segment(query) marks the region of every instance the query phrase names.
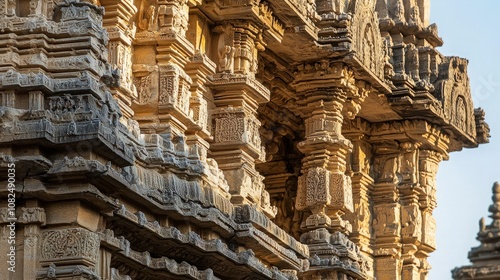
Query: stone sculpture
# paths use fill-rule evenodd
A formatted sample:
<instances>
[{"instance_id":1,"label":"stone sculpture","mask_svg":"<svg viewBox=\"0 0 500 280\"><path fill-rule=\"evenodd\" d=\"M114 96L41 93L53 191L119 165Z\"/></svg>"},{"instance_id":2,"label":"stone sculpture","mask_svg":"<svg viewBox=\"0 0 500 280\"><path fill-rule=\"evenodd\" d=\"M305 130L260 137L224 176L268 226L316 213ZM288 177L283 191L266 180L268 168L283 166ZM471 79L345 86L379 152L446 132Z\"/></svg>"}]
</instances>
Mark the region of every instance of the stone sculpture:
<instances>
[{"instance_id":1,"label":"stone sculpture","mask_svg":"<svg viewBox=\"0 0 500 280\"><path fill-rule=\"evenodd\" d=\"M16 165L16 211L9 210L6 188L0 191L0 263L7 263L10 212L17 217L15 252L20 264L9 279L288 279L424 280L430 268L426 259L435 249L436 175L439 163L452 152L489 142L489 130L484 111L473 107L465 59L444 56L435 49L443 43L428 19L429 1L386 0L314 1L184 0L96 1L0 0L0 181L5 184L10 164ZM480 236L486 242L497 224L487 226L482 222ZM456 280L469 274L469 268L456 272Z\"/></svg>"}]
</instances>

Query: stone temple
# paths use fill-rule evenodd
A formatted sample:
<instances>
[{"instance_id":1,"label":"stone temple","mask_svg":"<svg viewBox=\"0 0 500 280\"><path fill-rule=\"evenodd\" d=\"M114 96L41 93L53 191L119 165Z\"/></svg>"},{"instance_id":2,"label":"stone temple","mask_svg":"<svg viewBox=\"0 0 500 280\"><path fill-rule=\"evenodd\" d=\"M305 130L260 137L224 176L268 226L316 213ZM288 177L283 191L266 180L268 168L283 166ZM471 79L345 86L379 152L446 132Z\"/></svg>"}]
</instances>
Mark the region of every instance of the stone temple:
<instances>
[{"instance_id":1,"label":"stone temple","mask_svg":"<svg viewBox=\"0 0 500 280\"><path fill-rule=\"evenodd\" d=\"M500 279L500 206L500 183L496 182L492 187L493 194L492 198L493 204L489 206L490 217L492 221L490 225L486 225L485 218L481 218L479 222L479 232L476 239L481 242L480 246L471 249L468 256L473 265L456 268L452 271L453 280L467 280L471 279L480 280L496 280Z\"/></svg>"},{"instance_id":2,"label":"stone temple","mask_svg":"<svg viewBox=\"0 0 500 280\"><path fill-rule=\"evenodd\" d=\"M441 161L448 159L450 153L488 142L489 130L483 110L473 108L466 59L446 56L435 49L443 44L435 25L429 22L431 0L0 0L0 244L0 279L99 279L106 280L145 279L184 279L425 280L430 269L427 258L435 249L436 172ZM495 225L483 227L480 238L489 243L488 231L498 234L499 199L492 209Z\"/></svg>"}]
</instances>

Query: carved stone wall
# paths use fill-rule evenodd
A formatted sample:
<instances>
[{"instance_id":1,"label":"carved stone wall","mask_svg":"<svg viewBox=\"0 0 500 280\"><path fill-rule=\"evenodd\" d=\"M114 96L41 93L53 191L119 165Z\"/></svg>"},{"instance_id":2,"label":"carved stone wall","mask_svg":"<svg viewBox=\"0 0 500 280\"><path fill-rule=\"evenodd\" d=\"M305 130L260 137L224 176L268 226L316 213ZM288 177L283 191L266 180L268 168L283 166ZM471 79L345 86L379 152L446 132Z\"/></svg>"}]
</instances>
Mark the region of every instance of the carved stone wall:
<instances>
[{"instance_id":1,"label":"carved stone wall","mask_svg":"<svg viewBox=\"0 0 500 280\"><path fill-rule=\"evenodd\" d=\"M8 200L0 200L0 262L6 264L10 251L16 251L17 267L9 279L291 279L424 280L430 268L426 258L436 249L435 238L436 176L439 164L452 152L488 142L489 131L483 110L473 107L467 72L467 60L444 56L435 49L442 44L435 25L429 25L429 0L390 0L314 1L280 0L257 1L141 0L98 1L0 0L0 182L8 183L8 170L16 166L16 181L11 189L0 188L0 197L16 196L15 208ZM8 238L15 232L13 250ZM11 230L14 217L17 225Z\"/></svg>"}]
</instances>

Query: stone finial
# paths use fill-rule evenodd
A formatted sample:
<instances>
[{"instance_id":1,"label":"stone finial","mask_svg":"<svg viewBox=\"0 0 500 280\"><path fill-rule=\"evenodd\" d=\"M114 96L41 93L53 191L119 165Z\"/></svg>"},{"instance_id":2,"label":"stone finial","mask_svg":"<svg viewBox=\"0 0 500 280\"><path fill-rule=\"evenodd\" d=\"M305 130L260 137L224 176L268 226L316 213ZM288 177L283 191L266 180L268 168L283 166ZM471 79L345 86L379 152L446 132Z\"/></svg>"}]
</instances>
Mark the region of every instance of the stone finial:
<instances>
[{"instance_id":1,"label":"stone finial","mask_svg":"<svg viewBox=\"0 0 500 280\"><path fill-rule=\"evenodd\" d=\"M500 249L497 244L500 239L500 182L495 182L492 187L493 197L492 195L493 204L489 206L490 217L491 217L493 221L490 225L486 225L484 218L480 219L479 224L480 229L476 239L481 243L478 247L473 247L469 252L468 257L472 264L467 266L456 268L452 271L453 279L457 280L470 279L500 279L500 266L497 265L500 261Z\"/></svg>"},{"instance_id":2,"label":"stone finial","mask_svg":"<svg viewBox=\"0 0 500 280\"><path fill-rule=\"evenodd\" d=\"M500 183L496 181L493 185L492 190L493 194L492 198L493 204L489 206L489 212L491 213L490 217L494 220L491 226L496 228L500 228Z\"/></svg>"}]
</instances>

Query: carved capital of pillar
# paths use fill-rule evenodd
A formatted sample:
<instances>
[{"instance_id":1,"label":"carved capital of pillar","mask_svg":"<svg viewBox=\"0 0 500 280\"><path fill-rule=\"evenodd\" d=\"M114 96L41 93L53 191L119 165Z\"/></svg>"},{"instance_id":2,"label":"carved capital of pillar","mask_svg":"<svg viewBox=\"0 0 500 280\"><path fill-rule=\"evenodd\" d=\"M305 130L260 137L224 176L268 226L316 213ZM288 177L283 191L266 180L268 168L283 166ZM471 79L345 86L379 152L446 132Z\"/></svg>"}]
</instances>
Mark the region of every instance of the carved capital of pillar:
<instances>
[{"instance_id":1,"label":"carved capital of pillar","mask_svg":"<svg viewBox=\"0 0 500 280\"><path fill-rule=\"evenodd\" d=\"M217 41L216 50L218 66L217 73L241 75L245 75L249 77L254 78L258 68L258 61L257 56L259 51L264 51L265 45L261 31L258 26L250 21L234 20L221 25L216 26L213 30L217 35Z\"/></svg>"},{"instance_id":2,"label":"carved capital of pillar","mask_svg":"<svg viewBox=\"0 0 500 280\"><path fill-rule=\"evenodd\" d=\"M369 140L369 135L370 124L360 118L352 120L345 120L343 126L343 134L353 143L353 151L348 159L347 172L352 174L352 184L353 192L354 212L346 214L346 218L353 224L353 230L349 237L354 242L360 247L363 252L372 254L373 250L371 245L372 233L371 227L373 216L371 209L373 204L372 197L374 186L371 169L372 163L372 146Z\"/></svg>"},{"instance_id":3,"label":"carved capital of pillar","mask_svg":"<svg viewBox=\"0 0 500 280\"><path fill-rule=\"evenodd\" d=\"M136 39L140 42L145 42L153 40L165 41L174 41L181 38L184 38L188 28L189 12L188 1L181 0L179 1L169 1L161 0L157 1L147 0L142 0L138 7L137 22L132 29L138 28L137 29Z\"/></svg>"},{"instance_id":4,"label":"carved capital of pillar","mask_svg":"<svg viewBox=\"0 0 500 280\"><path fill-rule=\"evenodd\" d=\"M319 100L327 101L328 100L334 100L341 103L341 109L343 116L349 119L354 119L361 108L361 104L367 96L372 87L362 81L355 79L353 70L341 62L335 61L324 60L310 64L301 64L296 67L294 81L291 85L296 91L299 97L301 102L305 104Z\"/></svg>"}]
</instances>

